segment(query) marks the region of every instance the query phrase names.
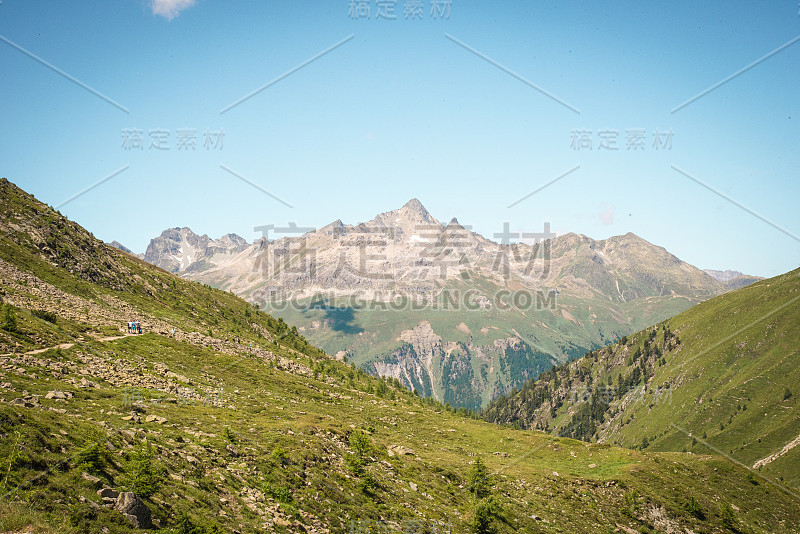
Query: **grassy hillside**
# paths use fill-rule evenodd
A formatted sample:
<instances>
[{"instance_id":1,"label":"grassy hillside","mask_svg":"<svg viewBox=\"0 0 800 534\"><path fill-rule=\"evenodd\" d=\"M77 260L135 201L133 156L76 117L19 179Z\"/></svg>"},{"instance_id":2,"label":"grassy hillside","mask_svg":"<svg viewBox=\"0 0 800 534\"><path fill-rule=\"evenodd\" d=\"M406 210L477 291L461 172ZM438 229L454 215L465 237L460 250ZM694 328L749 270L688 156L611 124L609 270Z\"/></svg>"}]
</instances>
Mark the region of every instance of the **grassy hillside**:
<instances>
[{"instance_id":1,"label":"grassy hillside","mask_svg":"<svg viewBox=\"0 0 800 534\"><path fill-rule=\"evenodd\" d=\"M759 471L763 475L800 490L800 448L794 448L800 440L800 412L797 401L800 379L800 269L703 302L683 313L546 374L507 398L500 399L485 412L489 420L512 423L588 440L661 451L719 452Z\"/></svg>"},{"instance_id":2,"label":"grassy hillside","mask_svg":"<svg viewBox=\"0 0 800 534\"><path fill-rule=\"evenodd\" d=\"M0 532L120 533L134 530L110 496L113 491L135 491L152 514L156 530L167 533L248 532L618 532L691 531L698 532L793 532L800 528L797 500L769 485L749 483L747 470L719 456L642 452L498 426L453 413L388 381L377 380L309 346L296 330L229 294L177 278L106 245L3 180L0 184L0 284L3 300L0 319ZM126 335L123 321L141 319L145 334Z\"/></svg>"}]
</instances>

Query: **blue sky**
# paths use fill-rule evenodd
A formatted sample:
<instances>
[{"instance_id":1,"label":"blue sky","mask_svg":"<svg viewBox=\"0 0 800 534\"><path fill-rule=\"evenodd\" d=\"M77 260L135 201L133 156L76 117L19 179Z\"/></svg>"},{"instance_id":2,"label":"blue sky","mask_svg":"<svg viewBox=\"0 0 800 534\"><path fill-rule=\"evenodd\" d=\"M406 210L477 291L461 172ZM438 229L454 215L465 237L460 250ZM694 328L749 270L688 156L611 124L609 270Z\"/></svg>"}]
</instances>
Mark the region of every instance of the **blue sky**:
<instances>
[{"instance_id":1,"label":"blue sky","mask_svg":"<svg viewBox=\"0 0 800 534\"><path fill-rule=\"evenodd\" d=\"M351 0L246 2L120 0L113 2L50 2L3 0L0 4L0 63L3 72L0 105L0 173L109 242L116 239L139 252L166 227L188 226L213 238L232 231L251 241L260 235L252 229L261 225L319 227L337 219L356 224L416 197L443 222L453 217L490 238L508 222L513 230L541 231L546 220L560 233L575 232L601 239L631 231L701 268L729 268L768 277L800 266L800 68L800 7L797 2L560 2L451 0L448 16L432 16L432 0L422 0L422 16L404 18L410 0L393 1L395 19L378 18L379 0L369 0L369 17L350 12ZM235 106L228 107L274 80L273 84ZM679 106L710 88L709 92L677 110Z\"/></svg>"}]
</instances>

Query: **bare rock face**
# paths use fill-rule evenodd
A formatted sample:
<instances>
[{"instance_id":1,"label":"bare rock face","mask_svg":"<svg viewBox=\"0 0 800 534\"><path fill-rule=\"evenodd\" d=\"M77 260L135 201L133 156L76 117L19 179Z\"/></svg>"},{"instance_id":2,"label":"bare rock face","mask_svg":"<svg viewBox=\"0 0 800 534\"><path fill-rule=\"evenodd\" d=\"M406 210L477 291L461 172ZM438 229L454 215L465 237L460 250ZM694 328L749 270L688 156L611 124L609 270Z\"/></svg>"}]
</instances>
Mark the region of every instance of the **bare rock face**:
<instances>
[{"instance_id":1,"label":"bare rock face","mask_svg":"<svg viewBox=\"0 0 800 534\"><path fill-rule=\"evenodd\" d=\"M217 255L227 256L236 254L248 246L247 241L235 234L228 234L216 240L212 240L206 235L199 236L187 228L173 228L165 230L158 238L152 239L142 259L173 273L183 273L193 265L195 270L203 270L213 265Z\"/></svg>"},{"instance_id":2,"label":"bare rock face","mask_svg":"<svg viewBox=\"0 0 800 534\"><path fill-rule=\"evenodd\" d=\"M123 514L136 528L143 529L149 529L154 528L151 517L151 512L142 499L132 492L121 492L118 497L114 509Z\"/></svg>"}]
</instances>

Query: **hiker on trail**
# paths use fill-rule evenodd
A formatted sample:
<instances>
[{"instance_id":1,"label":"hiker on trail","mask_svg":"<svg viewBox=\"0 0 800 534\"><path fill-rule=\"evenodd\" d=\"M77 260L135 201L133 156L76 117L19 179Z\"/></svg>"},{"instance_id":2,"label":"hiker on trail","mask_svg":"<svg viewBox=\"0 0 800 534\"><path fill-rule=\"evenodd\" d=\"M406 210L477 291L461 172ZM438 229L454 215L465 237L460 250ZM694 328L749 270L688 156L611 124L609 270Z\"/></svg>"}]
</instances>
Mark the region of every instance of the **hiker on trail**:
<instances>
[{"instance_id":1,"label":"hiker on trail","mask_svg":"<svg viewBox=\"0 0 800 534\"><path fill-rule=\"evenodd\" d=\"M128 334L132 334L133 333L133 329L134 323L130 321L128 321L127 324L127 328Z\"/></svg>"}]
</instances>

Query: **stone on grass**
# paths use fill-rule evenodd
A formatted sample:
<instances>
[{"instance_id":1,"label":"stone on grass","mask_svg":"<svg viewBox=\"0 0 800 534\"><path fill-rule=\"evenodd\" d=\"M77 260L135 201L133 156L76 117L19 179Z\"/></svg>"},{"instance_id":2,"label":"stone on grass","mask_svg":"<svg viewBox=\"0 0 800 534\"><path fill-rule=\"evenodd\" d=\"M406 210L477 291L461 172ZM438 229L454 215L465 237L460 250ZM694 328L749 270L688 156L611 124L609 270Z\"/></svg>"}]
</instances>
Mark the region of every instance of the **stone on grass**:
<instances>
[{"instance_id":1,"label":"stone on grass","mask_svg":"<svg viewBox=\"0 0 800 534\"><path fill-rule=\"evenodd\" d=\"M118 497L114 509L123 514L136 528L145 529L152 529L153 525L150 511L142 499L132 492L121 492Z\"/></svg>"}]
</instances>

